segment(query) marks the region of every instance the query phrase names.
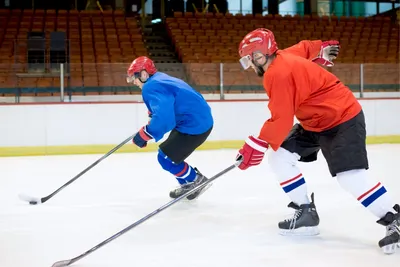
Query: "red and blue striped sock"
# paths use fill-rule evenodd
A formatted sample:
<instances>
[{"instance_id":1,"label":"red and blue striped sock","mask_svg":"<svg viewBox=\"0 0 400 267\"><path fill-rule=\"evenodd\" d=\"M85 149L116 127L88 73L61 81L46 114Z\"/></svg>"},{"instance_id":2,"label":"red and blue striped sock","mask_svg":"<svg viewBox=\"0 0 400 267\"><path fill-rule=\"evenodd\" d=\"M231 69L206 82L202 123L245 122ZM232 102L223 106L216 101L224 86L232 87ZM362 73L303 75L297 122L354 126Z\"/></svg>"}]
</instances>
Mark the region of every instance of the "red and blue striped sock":
<instances>
[{"instance_id":1,"label":"red and blue striped sock","mask_svg":"<svg viewBox=\"0 0 400 267\"><path fill-rule=\"evenodd\" d=\"M184 161L177 164L170 159L161 149L159 149L158 154L158 160L163 169L174 175L180 184L184 184L189 183L194 181L197 175L196 172L193 167L192 167Z\"/></svg>"},{"instance_id":2,"label":"red and blue striped sock","mask_svg":"<svg viewBox=\"0 0 400 267\"><path fill-rule=\"evenodd\" d=\"M193 167L186 163L187 162L182 162L182 163L176 166L175 171L176 171L174 175L180 184L184 184L189 183L194 181L196 177L196 173Z\"/></svg>"},{"instance_id":3,"label":"red and blue striped sock","mask_svg":"<svg viewBox=\"0 0 400 267\"><path fill-rule=\"evenodd\" d=\"M353 170L340 173L337 174L337 179L339 183L344 189L350 193L365 207L377 217L381 218L385 216L387 212L395 212L393 209L394 203L388 194L386 189L381 182L378 182L368 178L366 169L360 169L358 170Z\"/></svg>"},{"instance_id":4,"label":"red and blue striped sock","mask_svg":"<svg viewBox=\"0 0 400 267\"><path fill-rule=\"evenodd\" d=\"M310 202L307 195L307 189L306 182L302 174L300 173L293 177L293 176L288 179L283 179L285 180L280 179L280 185L285 193L288 194L289 197L292 201L298 205L307 204L311 203Z\"/></svg>"}]
</instances>

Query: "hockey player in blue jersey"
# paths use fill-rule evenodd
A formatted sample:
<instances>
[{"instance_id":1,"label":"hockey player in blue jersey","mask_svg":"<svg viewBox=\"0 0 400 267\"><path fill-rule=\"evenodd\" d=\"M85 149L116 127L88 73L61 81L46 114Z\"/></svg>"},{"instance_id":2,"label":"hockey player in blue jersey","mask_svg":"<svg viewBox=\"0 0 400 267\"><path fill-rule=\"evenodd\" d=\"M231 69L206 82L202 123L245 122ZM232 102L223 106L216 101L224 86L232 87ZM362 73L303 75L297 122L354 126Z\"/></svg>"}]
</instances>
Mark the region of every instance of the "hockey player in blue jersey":
<instances>
[{"instance_id":1,"label":"hockey player in blue jersey","mask_svg":"<svg viewBox=\"0 0 400 267\"><path fill-rule=\"evenodd\" d=\"M183 81L174 77L158 71L157 70L152 60L143 56L135 59L131 64L127 72L127 82L135 85L141 88L143 100L146 105L149 112L150 120L148 125L142 127L133 138L133 143L142 148L146 146L148 141L154 139L157 143L167 132L171 131L167 140L160 144L158 152L158 161L162 168L174 175L180 185L177 189L170 191L170 198L176 198L184 194L208 179L184 160L207 139L213 127L213 119L210 108L203 96ZM192 200L196 198L209 187L207 186L188 196L187 199Z\"/></svg>"}]
</instances>

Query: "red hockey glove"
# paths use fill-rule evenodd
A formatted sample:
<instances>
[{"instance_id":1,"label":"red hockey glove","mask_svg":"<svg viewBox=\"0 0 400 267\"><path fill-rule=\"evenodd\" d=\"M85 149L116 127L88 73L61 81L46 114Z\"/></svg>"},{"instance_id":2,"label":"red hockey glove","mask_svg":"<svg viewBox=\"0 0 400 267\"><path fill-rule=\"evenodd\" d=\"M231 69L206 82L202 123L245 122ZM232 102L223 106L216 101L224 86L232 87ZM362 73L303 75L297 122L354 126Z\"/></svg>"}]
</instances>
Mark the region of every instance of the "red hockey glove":
<instances>
[{"instance_id":1,"label":"red hockey glove","mask_svg":"<svg viewBox=\"0 0 400 267\"><path fill-rule=\"evenodd\" d=\"M332 40L328 41L322 42L321 49L318 56L312 60L312 61L321 65L330 67L334 65L333 60L337 58L339 51L340 46L339 42L334 40Z\"/></svg>"},{"instance_id":2,"label":"red hockey glove","mask_svg":"<svg viewBox=\"0 0 400 267\"><path fill-rule=\"evenodd\" d=\"M147 142L153 138L147 131L146 126L144 127L142 127L136 134L133 139L133 143L139 147L142 148L147 146Z\"/></svg>"},{"instance_id":3,"label":"red hockey glove","mask_svg":"<svg viewBox=\"0 0 400 267\"><path fill-rule=\"evenodd\" d=\"M263 159L264 155L267 150L269 146L267 142L264 141L253 136L249 136L246 140L244 145L243 146L239 151L236 159L238 160L241 159L242 161L240 165L238 166L241 170L245 170L250 167L253 166L259 165Z\"/></svg>"}]
</instances>

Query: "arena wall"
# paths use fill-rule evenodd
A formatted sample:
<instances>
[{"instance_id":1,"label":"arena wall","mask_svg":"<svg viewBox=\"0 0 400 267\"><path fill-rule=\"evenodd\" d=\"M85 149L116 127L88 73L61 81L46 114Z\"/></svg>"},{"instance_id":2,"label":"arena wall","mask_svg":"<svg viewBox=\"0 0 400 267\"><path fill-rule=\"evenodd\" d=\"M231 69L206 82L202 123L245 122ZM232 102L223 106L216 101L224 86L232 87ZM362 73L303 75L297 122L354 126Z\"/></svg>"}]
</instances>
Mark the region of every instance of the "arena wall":
<instances>
[{"instance_id":1,"label":"arena wall","mask_svg":"<svg viewBox=\"0 0 400 267\"><path fill-rule=\"evenodd\" d=\"M0 105L0 156L16 156L41 155L99 153L105 153L133 134L148 121L145 104L136 102L122 103L98 103L65 103L4 105ZM200 149L239 148L248 134L257 134L263 123L270 116L267 100L241 100L215 101L209 100L215 120L215 126L208 141ZM367 124L368 143L374 144L381 143L400 143L400 99L366 99L360 100L366 116ZM139 149L129 142L117 152L155 151L158 145L152 142L146 149Z\"/></svg>"}]
</instances>

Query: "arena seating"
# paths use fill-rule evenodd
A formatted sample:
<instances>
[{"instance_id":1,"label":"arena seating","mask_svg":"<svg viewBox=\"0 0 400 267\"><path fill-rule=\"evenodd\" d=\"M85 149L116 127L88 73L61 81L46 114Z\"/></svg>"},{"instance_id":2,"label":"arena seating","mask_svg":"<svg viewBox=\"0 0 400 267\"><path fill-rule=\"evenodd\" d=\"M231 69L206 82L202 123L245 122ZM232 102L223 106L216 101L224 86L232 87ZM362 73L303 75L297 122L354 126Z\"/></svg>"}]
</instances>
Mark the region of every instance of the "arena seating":
<instances>
[{"instance_id":1,"label":"arena seating","mask_svg":"<svg viewBox=\"0 0 400 267\"><path fill-rule=\"evenodd\" d=\"M353 89L358 89L360 81L360 63L364 63L364 82L366 90L399 90L399 25L384 17L330 17L263 15L199 14L175 12L174 17L166 19L167 30L178 55L184 65L184 72L181 66L163 64L163 70L171 68L171 75L175 72L204 93L217 91L222 77L225 92L258 92L263 89L261 80L250 71L242 71L238 61L237 47L244 35L255 28L265 27L274 31L280 49L288 47L304 39L338 39L341 43L341 51L334 68L329 69ZM26 70L26 37L28 31L44 31L48 40L52 31L65 31L70 44L69 78L65 79L64 83L71 94L123 94L140 93L135 87L127 86L125 82L125 74L127 66L135 56L148 54L136 17L126 19L122 11L97 11L13 10L0 10L0 25L6 25L0 28L0 95L58 95L60 80L56 77L32 77L15 75ZM220 69L220 62L224 63L222 76Z\"/></svg>"},{"instance_id":2,"label":"arena seating","mask_svg":"<svg viewBox=\"0 0 400 267\"><path fill-rule=\"evenodd\" d=\"M30 87L34 88L59 87L59 78L43 77L37 78L24 76L17 78L15 74L24 72L25 68L27 48L26 41L28 31L42 31L46 33L47 47L49 46L50 32L55 31L66 32L70 48L70 87L77 88L85 87L85 89L102 86L126 86L125 75L127 65L135 56L147 55L147 50L143 42L140 29L135 18L125 18L123 11L79 11L73 10L69 11L61 10L57 12L53 10L0 10L0 24L5 26L0 28L0 87L6 88L19 87ZM44 90L43 96L50 93ZM96 88L93 93L99 93ZM37 91L31 94L37 95ZM86 90L89 94L91 90Z\"/></svg>"},{"instance_id":3,"label":"arena seating","mask_svg":"<svg viewBox=\"0 0 400 267\"><path fill-rule=\"evenodd\" d=\"M259 90L261 83L260 79L253 77L249 77L249 73L241 71L238 63L238 44L249 31L261 27L270 29L274 32L279 47L283 49L305 39L314 40L318 39L327 40L332 39L339 40L341 44L341 52L335 63L374 63L366 67L365 83L373 89L388 89L399 84L399 26L386 17L331 17L294 16L268 15L228 15L198 14L175 12L174 18L167 18L167 29L181 60L189 65L189 75L193 83L206 87L219 84L219 67L212 63L224 62L224 81L225 89L235 91L246 91L243 84L252 85L246 89ZM332 71L347 84L358 87L359 81L359 64L338 64ZM388 86L374 86L374 84L382 84L382 79Z\"/></svg>"},{"instance_id":4,"label":"arena seating","mask_svg":"<svg viewBox=\"0 0 400 267\"><path fill-rule=\"evenodd\" d=\"M338 60L344 63L398 63L399 47L399 25L392 23L388 17L359 18L351 17L317 17L305 16L257 15L243 15L212 17L195 17L190 13L186 13L184 17L181 12L175 12L175 18L167 18L167 25L170 35L183 62L219 62L224 61L228 62L237 60L237 47L242 38L250 31L256 28L262 27L270 29L274 32L278 44L281 49L288 47L304 39L334 39L339 40L344 52Z\"/></svg>"}]
</instances>

